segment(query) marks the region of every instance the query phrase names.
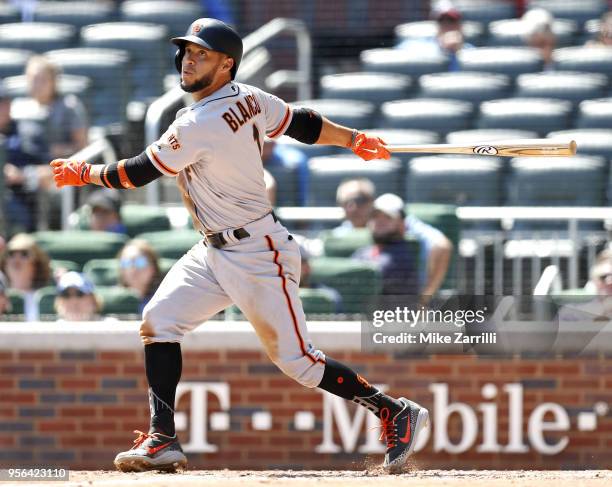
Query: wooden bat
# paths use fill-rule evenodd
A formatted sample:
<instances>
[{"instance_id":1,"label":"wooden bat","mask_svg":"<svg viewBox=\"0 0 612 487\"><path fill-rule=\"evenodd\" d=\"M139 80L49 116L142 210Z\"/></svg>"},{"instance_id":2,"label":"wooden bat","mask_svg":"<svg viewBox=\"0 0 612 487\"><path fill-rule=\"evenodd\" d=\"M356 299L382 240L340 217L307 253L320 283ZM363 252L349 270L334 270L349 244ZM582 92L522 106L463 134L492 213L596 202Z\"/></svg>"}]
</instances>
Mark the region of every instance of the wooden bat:
<instances>
[{"instance_id":1,"label":"wooden bat","mask_svg":"<svg viewBox=\"0 0 612 487\"><path fill-rule=\"evenodd\" d=\"M525 139L519 140L483 143L483 144L465 146L449 144L419 145L410 145L392 144L385 146L391 153L430 153L453 154L471 154L491 156L505 156L509 157L532 156L572 156L576 154L577 145L574 139L568 142L558 141L551 139Z\"/></svg>"}]
</instances>

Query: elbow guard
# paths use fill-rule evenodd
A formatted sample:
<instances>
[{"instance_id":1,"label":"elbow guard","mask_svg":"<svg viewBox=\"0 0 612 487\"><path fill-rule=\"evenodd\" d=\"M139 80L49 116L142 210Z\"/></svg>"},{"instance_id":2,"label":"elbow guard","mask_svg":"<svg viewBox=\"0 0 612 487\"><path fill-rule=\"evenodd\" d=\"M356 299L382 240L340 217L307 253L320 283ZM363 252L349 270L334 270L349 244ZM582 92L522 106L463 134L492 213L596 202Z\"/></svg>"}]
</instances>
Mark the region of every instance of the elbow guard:
<instances>
[{"instance_id":1,"label":"elbow guard","mask_svg":"<svg viewBox=\"0 0 612 487\"><path fill-rule=\"evenodd\" d=\"M155 168L144 151L140 155L109 164L104 167L101 172L101 179L106 187L120 189L130 189L143 186L156 179L162 176L162 173Z\"/></svg>"},{"instance_id":2,"label":"elbow guard","mask_svg":"<svg viewBox=\"0 0 612 487\"><path fill-rule=\"evenodd\" d=\"M291 123L285 132L285 134L303 143L311 145L318 141L321 131L323 122L322 117L319 113L313 110L305 108L297 108L293 110L293 115Z\"/></svg>"}]
</instances>

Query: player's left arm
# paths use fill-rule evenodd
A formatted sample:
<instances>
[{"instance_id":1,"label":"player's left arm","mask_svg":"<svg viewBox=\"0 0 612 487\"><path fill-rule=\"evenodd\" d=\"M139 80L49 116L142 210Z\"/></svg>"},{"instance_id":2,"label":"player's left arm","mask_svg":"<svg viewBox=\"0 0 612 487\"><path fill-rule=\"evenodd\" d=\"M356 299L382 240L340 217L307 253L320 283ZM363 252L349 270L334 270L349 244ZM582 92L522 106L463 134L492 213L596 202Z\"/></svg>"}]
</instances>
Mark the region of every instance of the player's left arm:
<instances>
[{"instance_id":1,"label":"player's left arm","mask_svg":"<svg viewBox=\"0 0 612 487\"><path fill-rule=\"evenodd\" d=\"M133 189L147 184L163 175L152 163L146 153L142 151L140 155L108 164L98 165L93 165L86 162L67 159L55 159L50 164L53 170L53 176L57 187L70 186L81 186L89 184L93 184L110 188L123 189Z\"/></svg>"},{"instance_id":2,"label":"player's left arm","mask_svg":"<svg viewBox=\"0 0 612 487\"><path fill-rule=\"evenodd\" d=\"M293 108L291 121L284 134L306 144L332 145L349 148L360 157L365 160L380 159L389 159L390 155L383 140L377 137L372 137L355 129L351 129L335 123L313 110L305 108Z\"/></svg>"}]
</instances>

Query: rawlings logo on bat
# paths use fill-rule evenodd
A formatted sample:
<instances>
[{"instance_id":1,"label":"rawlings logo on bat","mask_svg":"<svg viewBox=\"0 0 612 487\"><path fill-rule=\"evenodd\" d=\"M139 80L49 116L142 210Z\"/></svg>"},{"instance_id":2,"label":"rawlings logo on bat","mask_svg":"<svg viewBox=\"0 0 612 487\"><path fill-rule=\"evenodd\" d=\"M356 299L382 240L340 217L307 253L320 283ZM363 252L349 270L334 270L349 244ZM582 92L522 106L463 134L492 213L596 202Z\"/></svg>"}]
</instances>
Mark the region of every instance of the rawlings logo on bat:
<instances>
[{"instance_id":1,"label":"rawlings logo on bat","mask_svg":"<svg viewBox=\"0 0 612 487\"><path fill-rule=\"evenodd\" d=\"M486 145L481 145L483 146L478 146L474 147L473 151L475 154L494 155L498 153L498 151L495 147Z\"/></svg>"}]
</instances>

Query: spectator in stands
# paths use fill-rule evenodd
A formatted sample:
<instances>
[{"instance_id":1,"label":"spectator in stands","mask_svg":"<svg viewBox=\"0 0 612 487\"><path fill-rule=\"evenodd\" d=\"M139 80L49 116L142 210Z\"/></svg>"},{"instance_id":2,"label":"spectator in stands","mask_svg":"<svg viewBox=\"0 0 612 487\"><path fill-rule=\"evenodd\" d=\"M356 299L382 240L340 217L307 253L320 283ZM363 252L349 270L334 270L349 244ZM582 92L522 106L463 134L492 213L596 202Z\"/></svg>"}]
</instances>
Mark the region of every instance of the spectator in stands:
<instances>
[{"instance_id":1,"label":"spectator in stands","mask_svg":"<svg viewBox=\"0 0 612 487\"><path fill-rule=\"evenodd\" d=\"M132 290L136 291L140 298L139 311L141 313L145 306L150 300L161 281L162 277L160 268L158 255L148 242L138 239L133 239L127 243L120 252L118 257L120 270L119 279L121 285Z\"/></svg>"},{"instance_id":2,"label":"spectator in stands","mask_svg":"<svg viewBox=\"0 0 612 487\"><path fill-rule=\"evenodd\" d=\"M553 62L552 54L556 46L556 37L553 31L554 16L545 9L538 8L527 11L522 17L521 20L524 26L525 43L529 46L538 49L544 61L544 70L552 70Z\"/></svg>"},{"instance_id":3,"label":"spectator in stands","mask_svg":"<svg viewBox=\"0 0 612 487\"><path fill-rule=\"evenodd\" d=\"M309 252L304 245L303 240L301 243L298 235L294 235L299 244L301 259L300 288L317 289L325 290L332 299L335 305L335 313L342 313L342 298L339 292L335 289L324 284L313 281L311 277L311 268L309 263L311 256Z\"/></svg>"},{"instance_id":4,"label":"spectator in stands","mask_svg":"<svg viewBox=\"0 0 612 487\"><path fill-rule=\"evenodd\" d=\"M0 270L7 276L9 288L20 292L23 296L25 317L26 321L36 321L39 317L38 303L35 297L36 290L47 285L51 278L50 257L38 246L32 236L25 234L16 234L8 243L4 254L0 260Z\"/></svg>"},{"instance_id":5,"label":"spectator in stands","mask_svg":"<svg viewBox=\"0 0 612 487\"><path fill-rule=\"evenodd\" d=\"M358 251L355 257L363 258L369 254L382 261L389 260L390 272L394 273L392 261L398 261L398 280L404 275L414 280L414 284L409 285L408 289L417 289L422 303L426 304L439 289L447 272L452 254L453 246L449 239L438 230L412 215L406 215L404 209L404 202L397 195L387 194L376 199L373 205L373 211L369 226L371 228L375 245L369 248ZM416 239L419 244L419 256L408 255L409 248L403 243L406 236ZM378 255L381 250L389 253L389 257ZM418 273L413 275L414 267L418 267ZM408 292L403 294L417 294Z\"/></svg>"},{"instance_id":6,"label":"spectator in stands","mask_svg":"<svg viewBox=\"0 0 612 487\"><path fill-rule=\"evenodd\" d=\"M7 295L8 284L4 275L1 271L0 274L0 315L4 314L8 311L10 311L10 303L9 299Z\"/></svg>"},{"instance_id":7,"label":"spectator in stands","mask_svg":"<svg viewBox=\"0 0 612 487\"><path fill-rule=\"evenodd\" d=\"M304 153L296 148L286 144L277 144L273 139L266 139L263 146L262 157L264 168L269 169L273 167L297 168L299 197L298 202L305 206L308 192L308 181L309 177L308 160ZM287 191L287 187L282 189Z\"/></svg>"},{"instance_id":8,"label":"spectator in stands","mask_svg":"<svg viewBox=\"0 0 612 487\"><path fill-rule=\"evenodd\" d=\"M101 308L100 302L95 293L95 289L93 283L83 274L72 271L64 274L60 279L57 285L57 295L55 299L55 307L59 321L96 321L100 319L99 313Z\"/></svg>"},{"instance_id":9,"label":"spectator in stands","mask_svg":"<svg viewBox=\"0 0 612 487\"><path fill-rule=\"evenodd\" d=\"M382 272L383 284L382 294L386 296L417 295L419 291L418 287L417 256L413 254L412 250L405 240L404 203L400 197L393 194L388 193L380 196L374 201L372 214L369 222L374 244L356 251L353 257L359 260L376 263Z\"/></svg>"},{"instance_id":10,"label":"spectator in stands","mask_svg":"<svg viewBox=\"0 0 612 487\"><path fill-rule=\"evenodd\" d=\"M612 248L608 247L599 253L594 264L591 269L590 274L590 281L596 290L598 296L602 297L607 296L612 296Z\"/></svg>"},{"instance_id":11,"label":"spectator in stands","mask_svg":"<svg viewBox=\"0 0 612 487\"><path fill-rule=\"evenodd\" d=\"M422 296L430 297L436 293L443 281L449 265L453 249L452 243L442 232L413 215L409 214L405 217L404 226L407 236L414 238L419 242L420 252L418 258L419 277L418 281ZM349 234L353 229L366 227L372 213L375 191L374 183L367 179L356 179L343 182L337 189L337 203L345 209L346 219L340 225L333 230L333 235L339 237Z\"/></svg>"},{"instance_id":12,"label":"spectator in stands","mask_svg":"<svg viewBox=\"0 0 612 487\"><path fill-rule=\"evenodd\" d=\"M40 154L41 158L45 163L49 159L68 157L85 147L87 143L88 126L85 108L78 98L73 95L62 96L57 90L58 68L47 59L41 56L34 56L28 62L25 72L30 96L49 112L43 127L39 127L39 134L33 135L41 135L47 146L45 154Z\"/></svg>"},{"instance_id":13,"label":"spectator in stands","mask_svg":"<svg viewBox=\"0 0 612 487\"><path fill-rule=\"evenodd\" d=\"M404 49L413 49L415 53L423 55L430 55L443 54L449 56L449 71L455 71L459 70L459 63L457 57L457 53L462 49L469 49L475 47L464 41L462 29L462 17L460 12L450 0L439 0L432 3L430 18L436 21L437 27L437 32L436 37L427 39L411 40L407 40L400 43L397 47Z\"/></svg>"},{"instance_id":14,"label":"spectator in stands","mask_svg":"<svg viewBox=\"0 0 612 487\"><path fill-rule=\"evenodd\" d=\"M371 216L375 193L375 186L371 181L364 178L343 181L337 188L336 197L337 204L344 209L346 219L337 227L333 231L334 235L339 236L345 235L356 228L365 228Z\"/></svg>"},{"instance_id":15,"label":"spectator in stands","mask_svg":"<svg viewBox=\"0 0 612 487\"><path fill-rule=\"evenodd\" d=\"M612 46L612 11L608 11L602 15L600 23L599 31L595 39L591 40L586 43L587 46Z\"/></svg>"},{"instance_id":16,"label":"spectator in stands","mask_svg":"<svg viewBox=\"0 0 612 487\"><path fill-rule=\"evenodd\" d=\"M87 205L91 211L90 218L90 229L94 231L102 231L122 234L126 234L126 228L121 219L121 200L117 191L103 188L92 191L87 200Z\"/></svg>"}]
</instances>

